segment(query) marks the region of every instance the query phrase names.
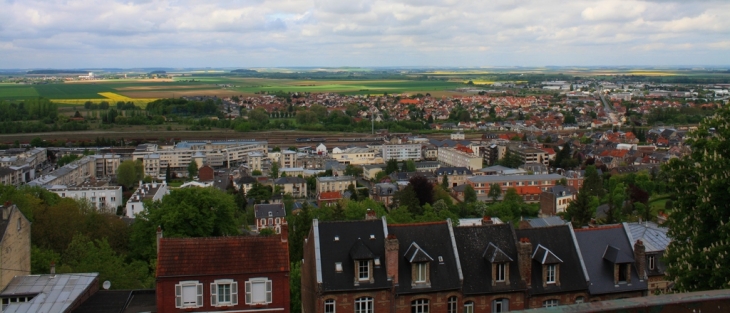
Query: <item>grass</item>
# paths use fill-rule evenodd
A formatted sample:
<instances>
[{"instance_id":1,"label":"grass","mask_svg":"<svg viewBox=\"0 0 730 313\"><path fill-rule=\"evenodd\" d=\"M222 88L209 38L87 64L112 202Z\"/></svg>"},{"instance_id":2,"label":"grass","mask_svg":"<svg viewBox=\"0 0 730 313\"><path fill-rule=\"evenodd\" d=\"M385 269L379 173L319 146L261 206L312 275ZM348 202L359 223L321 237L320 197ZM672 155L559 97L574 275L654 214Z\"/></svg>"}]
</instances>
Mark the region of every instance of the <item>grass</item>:
<instances>
[{"instance_id":1,"label":"grass","mask_svg":"<svg viewBox=\"0 0 730 313\"><path fill-rule=\"evenodd\" d=\"M237 83L241 85L230 89L246 93L252 93L264 91L271 92L281 91L288 92L313 92L325 93L330 92L348 94L362 94L405 93L428 93L432 91L440 91L453 90L464 85L456 82L432 81L396 80L284 80L262 79L246 79Z\"/></svg>"},{"instance_id":2,"label":"grass","mask_svg":"<svg viewBox=\"0 0 730 313\"><path fill-rule=\"evenodd\" d=\"M11 100L29 98L38 97L39 95L35 88L32 86L27 85L9 84L0 85L0 99L4 99Z\"/></svg>"}]
</instances>

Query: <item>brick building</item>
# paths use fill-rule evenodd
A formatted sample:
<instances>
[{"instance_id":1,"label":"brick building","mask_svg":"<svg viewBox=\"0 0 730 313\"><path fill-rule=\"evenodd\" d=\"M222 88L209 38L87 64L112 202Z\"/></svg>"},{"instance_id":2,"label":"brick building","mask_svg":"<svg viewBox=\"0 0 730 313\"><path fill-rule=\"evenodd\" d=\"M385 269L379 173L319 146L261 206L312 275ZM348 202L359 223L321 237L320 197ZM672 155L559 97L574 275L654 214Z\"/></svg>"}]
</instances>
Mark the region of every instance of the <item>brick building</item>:
<instances>
[{"instance_id":1,"label":"brick building","mask_svg":"<svg viewBox=\"0 0 730 313\"><path fill-rule=\"evenodd\" d=\"M254 213L256 221L256 231L260 231L265 228L271 228L275 233L280 234L282 230L283 225L287 224L286 217L286 212L284 204L280 203L276 204L256 204L254 207Z\"/></svg>"},{"instance_id":2,"label":"brick building","mask_svg":"<svg viewBox=\"0 0 730 313\"><path fill-rule=\"evenodd\" d=\"M286 227L283 227L281 236L255 237L180 238L162 238L162 233L158 231L158 260L156 274L157 312L223 312L274 311L286 313L290 312L289 257Z\"/></svg>"}]
</instances>

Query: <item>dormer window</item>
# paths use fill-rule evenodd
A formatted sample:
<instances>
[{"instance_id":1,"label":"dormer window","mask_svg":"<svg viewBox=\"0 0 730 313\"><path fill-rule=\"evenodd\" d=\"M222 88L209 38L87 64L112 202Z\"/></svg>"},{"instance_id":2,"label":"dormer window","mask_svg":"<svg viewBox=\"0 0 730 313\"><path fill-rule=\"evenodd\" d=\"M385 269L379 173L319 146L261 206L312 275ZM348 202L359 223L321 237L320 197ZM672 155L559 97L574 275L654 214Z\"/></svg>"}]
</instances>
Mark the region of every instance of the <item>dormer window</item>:
<instances>
[{"instance_id":1,"label":"dormer window","mask_svg":"<svg viewBox=\"0 0 730 313\"><path fill-rule=\"evenodd\" d=\"M493 287L497 283L503 283L509 281L509 263L513 261L506 253L494 244L490 242L485 250L483 254L484 259L491 264L491 279Z\"/></svg>"},{"instance_id":2,"label":"dormer window","mask_svg":"<svg viewBox=\"0 0 730 313\"><path fill-rule=\"evenodd\" d=\"M369 280L370 276L369 261L365 260L359 260L358 263L358 280L363 281Z\"/></svg>"},{"instance_id":3,"label":"dormer window","mask_svg":"<svg viewBox=\"0 0 730 313\"><path fill-rule=\"evenodd\" d=\"M354 263L355 273L354 281L355 285L359 285L361 283L373 283L374 281L372 271L374 260L377 258L362 240L358 239L358 241L354 244L350 250L350 256Z\"/></svg>"},{"instance_id":4,"label":"dormer window","mask_svg":"<svg viewBox=\"0 0 730 313\"><path fill-rule=\"evenodd\" d=\"M564 262L551 251L542 245L538 245L533 254L532 259L540 263L542 267L543 287L553 284L559 286L560 284L560 263Z\"/></svg>"},{"instance_id":5,"label":"dormer window","mask_svg":"<svg viewBox=\"0 0 730 313\"><path fill-rule=\"evenodd\" d=\"M428 263L416 263L415 265L416 269L415 282L418 283L424 283L427 281L428 271Z\"/></svg>"},{"instance_id":6,"label":"dormer window","mask_svg":"<svg viewBox=\"0 0 730 313\"><path fill-rule=\"evenodd\" d=\"M649 270L654 270L655 268L655 259L656 259L654 255L650 255L649 257L648 255L648 266Z\"/></svg>"},{"instance_id":7,"label":"dormer window","mask_svg":"<svg viewBox=\"0 0 730 313\"><path fill-rule=\"evenodd\" d=\"M406 252L404 256L411 265L412 269L412 287L430 287L430 263L434 259L417 244L414 241Z\"/></svg>"},{"instance_id":8,"label":"dormer window","mask_svg":"<svg viewBox=\"0 0 730 313\"><path fill-rule=\"evenodd\" d=\"M268 214L269 217L273 217L273 212L269 211Z\"/></svg>"},{"instance_id":9,"label":"dormer window","mask_svg":"<svg viewBox=\"0 0 730 313\"><path fill-rule=\"evenodd\" d=\"M620 249L610 245L607 245L606 249L604 252L603 259L613 264L614 272L614 281L615 285L629 283L631 282L631 265L634 261L633 254L629 254L620 250Z\"/></svg>"}]
</instances>

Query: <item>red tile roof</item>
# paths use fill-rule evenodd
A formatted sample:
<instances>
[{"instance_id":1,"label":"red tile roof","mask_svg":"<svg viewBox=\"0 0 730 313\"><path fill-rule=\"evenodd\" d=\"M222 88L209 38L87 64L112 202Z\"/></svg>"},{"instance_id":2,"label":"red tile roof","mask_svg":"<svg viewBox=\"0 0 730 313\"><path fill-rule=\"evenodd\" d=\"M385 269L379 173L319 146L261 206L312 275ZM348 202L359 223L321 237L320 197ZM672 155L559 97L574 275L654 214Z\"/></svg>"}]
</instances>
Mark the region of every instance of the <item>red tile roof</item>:
<instances>
[{"instance_id":1,"label":"red tile roof","mask_svg":"<svg viewBox=\"0 0 730 313\"><path fill-rule=\"evenodd\" d=\"M238 237L182 238L161 238L157 263L157 277L174 276L232 274L263 273L289 271L289 255L287 242L282 242L281 236L257 237Z\"/></svg>"},{"instance_id":2,"label":"red tile roof","mask_svg":"<svg viewBox=\"0 0 730 313\"><path fill-rule=\"evenodd\" d=\"M319 198L319 200L337 200L342 199L342 195L340 192L336 191L331 191L333 192L324 192L320 193Z\"/></svg>"}]
</instances>

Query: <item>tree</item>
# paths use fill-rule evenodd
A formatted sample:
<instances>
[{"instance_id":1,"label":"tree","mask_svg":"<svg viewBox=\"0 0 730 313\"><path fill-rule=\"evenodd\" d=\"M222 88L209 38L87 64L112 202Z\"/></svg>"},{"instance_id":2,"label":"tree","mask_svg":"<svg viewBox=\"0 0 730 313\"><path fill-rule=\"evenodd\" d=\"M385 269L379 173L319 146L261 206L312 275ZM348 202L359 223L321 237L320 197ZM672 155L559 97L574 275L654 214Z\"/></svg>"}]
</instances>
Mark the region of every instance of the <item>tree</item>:
<instances>
[{"instance_id":1,"label":"tree","mask_svg":"<svg viewBox=\"0 0 730 313\"><path fill-rule=\"evenodd\" d=\"M441 183L441 187L445 190L449 190L449 184L448 175L446 174L445 173Z\"/></svg>"},{"instance_id":2,"label":"tree","mask_svg":"<svg viewBox=\"0 0 730 313\"><path fill-rule=\"evenodd\" d=\"M139 167L137 163L142 163L135 161L129 160L121 163L117 170L117 182L122 186L128 189L132 188L135 184L143 178L144 171L139 171Z\"/></svg>"},{"instance_id":3,"label":"tree","mask_svg":"<svg viewBox=\"0 0 730 313\"><path fill-rule=\"evenodd\" d=\"M416 172L417 170L416 166L415 161L411 160L407 160L405 166L406 164L406 171L409 172Z\"/></svg>"},{"instance_id":4,"label":"tree","mask_svg":"<svg viewBox=\"0 0 730 313\"><path fill-rule=\"evenodd\" d=\"M387 161L385 170L385 174L389 175L390 174L394 172L398 171L398 164L397 160L393 159L391 159Z\"/></svg>"},{"instance_id":5,"label":"tree","mask_svg":"<svg viewBox=\"0 0 730 313\"><path fill-rule=\"evenodd\" d=\"M426 203L433 204L433 186L425 176L417 175L409 179L409 185L412 186L415 191L417 197L421 206L425 205Z\"/></svg>"},{"instance_id":6,"label":"tree","mask_svg":"<svg viewBox=\"0 0 730 313\"><path fill-rule=\"evenodd\" d=\"M404 189L400 190L395 193L394 198L398 204L399 208L405 208L409 213L414 215L418 215L422 213L422 208L420 205L419 200L415 191L413 185L407 185Z\"/></svg>"},{"instance_id":7,"label":"tree","mask_svg":"<svg viewBox=\"0 0 730 313\"><path fill-rule=\"evenodd\" d=\"M585 176L583 185L581 189L581 193L585 192L590 196L594 196L600 198L604 197L605 191L603 185L603 180L599 175L595 166L591 165L586 167L585 172Z\"/></svg>"},{"instance_id":8,"label":"tree","mask_svg":"<svg viewBox=\"0 0 730 313\"><path fill-rule=\"evenodd\" d=\"M167 183L170 183L172 179L171 173L171 169L169 163L168 163L166 167L166 171L165 178Z\"/></svg>"},{"instance_id":9,"label":"tree","mask_svg":"<svg viewBox=\"0 0 730 313\"><path fill-rule=\"evenodd\" d=\"M272 162L271 167L270 174L271 178L275 179L279 177L279 166L278 162Z\"/></svg>"},{"instance_id":10,"label":"tree","mask_svg":"<svg viewBox=\"0 0 730 313\"><path fill-rule=\"evenodd\" d=\"M187 168L188 172L188 178L193 179L193 177L197 176L198 174L198 167L197 162L196 162L193 160L191 160Z\"/></svg>"},{"instance_id":11,"label":"tree","mask_svg":"<svg viewBox=\"0 0 730 313\"><path fill-rule=\"evenodd\" d=\"M665 253L668 279L675 282L675 288L680 292L730 288L730 268L728 261L730 230L730 194L727 189L730 184L730 163L727 158L730 153L730 127L730 108L724 107L702 122L697 129L688 136L687 143L692 146L692 154L679 159L673 159L662 167L662 171L669 179L667 188L677 198L672 201L672 207L668 213L669 237L672 239Z\"/></svg>"},{"instance_id":12,"label":"tree","mask_svg":"<svg viewBox=\"0 0 730 313\"><path fill-rule=\"evenodd\" d=\"M598 199L585 191L585 185L583 186L578 194L575 200L571 202L566 210L565 219L571 221L574 227L579 228L585 225L587 225L594 216L599 203Z\"/></svg>"},{"instance_id":13,"label":"tree","mask_svg":"<svg viewBox=\"0 0 730 313\"><path fill-rule=\"evenodd\" d=\"M42 147L44 146L44 142L40 137L36 137L31 140L30 145L34 147Z\"/></svg>"},{"instance_id":14,"label":"tree","mask_svg":"<svg viewBox=\"0 0 730 313\"><path fill-rule=\"evenodd\" d=\"M494 183L490 185L490 187L488 195L492 200L492 202L496 202L496 200L500 197L502 192L501 187L498 183Z\"/></svg>"},{"instance_id":15,"label":"tree","mask_svg":"<svg viewBox=\"0 0 730 313\"><path fill-rule=\"evenodd\" d=\"M476 192L473 187L469 184L466 184L466 186L464 190L464 202L467 203L473 203L477 201L477 196Z\"/></svg>"},{"instance_id":16,"label":"tree","mask_svg":"<svg viewBox=\"0 0 730 313\"><path fill-rule=\"evenodd\" d=\"M289 280L290 278L290 313L300 313L302 308L301 299L301 261L294 261L296 262L291 262L290 267Z\"/></svg>"}]
</instances>

